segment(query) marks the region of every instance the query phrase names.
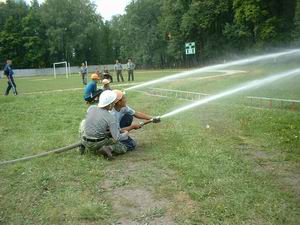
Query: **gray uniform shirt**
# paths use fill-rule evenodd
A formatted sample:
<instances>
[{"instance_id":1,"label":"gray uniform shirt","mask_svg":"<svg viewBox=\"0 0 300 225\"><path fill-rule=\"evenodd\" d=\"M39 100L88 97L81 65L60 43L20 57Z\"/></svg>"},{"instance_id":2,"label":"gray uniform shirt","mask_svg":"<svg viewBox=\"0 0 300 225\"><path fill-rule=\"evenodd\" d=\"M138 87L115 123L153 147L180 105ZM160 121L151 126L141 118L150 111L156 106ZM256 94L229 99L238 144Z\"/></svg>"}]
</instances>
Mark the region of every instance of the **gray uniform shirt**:
<instances>
[{"instance_id":1,"label":"gray uniform shirt","mask_svg":"<svg viewBox=\"0 0 300 225\"><path fill-rule=\"evenodd\" d=\"M121 63L117 63L116 65L115 63L114 69L117 70L122 70L123 68Z\"/></svg>"},{"instance_id":2,"label":"gray uniform shirt","mask_svg":"<svg viewBox=\"0 0 300 225\"><path fill-rule=\"evenodd\" d=\"M127 69L130 70L134 70L135 66L135 64L131 62L128 62L127 65Z\"/></svg>"},{"instance_id":3,"label":"gray uniform shirt","mask_svg":"<svg viewBox=\"0 0 300 225\"><path fill-rule=\"evenodd\" d=\"M110 114L110 112L104 109L100 108L96 106L91 106L88 110L85 121L84 130L84 135L88 138L98 138L100 139L106 137L105 132L106 134L109 130L112 136L116 141L127 140L128 138L128 134L122 133L120 133L119 129L119 125L116 120L115 117Z\"/></svg>"},{"instance_id":4,"label":"gray uniform shirt","mask_svg":"<svg viewBox=\"0 0 300 225\"><path fill-rule=\"evenodd\" d=\"M80 69L80 73L83 74L87 74L87 67L81 67Z\"/></svg>"}]
</instances>

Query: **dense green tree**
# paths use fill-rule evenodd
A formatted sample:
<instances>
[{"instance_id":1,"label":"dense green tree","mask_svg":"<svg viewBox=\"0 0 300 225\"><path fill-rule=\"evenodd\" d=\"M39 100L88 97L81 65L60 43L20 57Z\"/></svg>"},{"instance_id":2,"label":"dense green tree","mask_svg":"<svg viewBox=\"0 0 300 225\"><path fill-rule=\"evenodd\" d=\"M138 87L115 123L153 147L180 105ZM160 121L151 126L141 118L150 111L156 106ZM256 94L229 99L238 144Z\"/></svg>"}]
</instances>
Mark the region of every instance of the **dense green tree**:
<instances>
[{"instance_id":1,"label":"dense green tree","mask_svg":"<svg viewBox=\"0 0 300 225\"><path fill-rule=\"evenodd\" d=\"M78 65L87 60L89 64L112 64L116 58L124 62L131 57L136 64L145 67L185 66L191 62L195 64L205 63L231 53L247 51L261 51L268 48L289 46L292 42L299 45L300 39L300 5L299 0L152 0L133 0L126 8L126 14L119 16L114 16L111 21L103 22L102 17L96 13L96 8L91 0L46 0L40 6L36 0L32 0L30 7L22 1L7 0L7 3L0 3L0 58L2 62L8 57L13 59L15 67L38 67L51 66L54 61L67 61ZM186 56L184 46L185 42L196 42L196 54L192 56Z\"/></svg>"},{"instance_id":2,"label":"dense green tree","mask_svg":"<svg viewBox=\"0 0 300 225\"><path fill-rule=\"evenodd\" d=\"M43 22L47 28L46 34L49 42L49 47L50 59L52 62L65 60L70 61L73 63L79 63L86 60L90 63L95 63L99 62L99 55L97 52L98 48L94 45L98 44L97 39L100 34L100 29L102 22L102 20L100 16L95 13L95 5L88 0L68 0L64 1L58 0L47 0L42 6Z\"/></svg>"},{"instance_id":3,"label":"dense green tree","mask_svg":"<svg viewBox=\"0 0 300 225\"><path fill-rule=\"evenodd\" d=\"M262 49L266 47L281 45L289 41L291 36L292 20L294 14L295 0L272 0L268 1L258 0L234 0L233 3L234 15L234 19L233 23L228 23L225 28L224 33L228 41L232 43L236 48L243 49Z\"/></svg>"},{"instance_id":4,"label":"dense green tree","mask_svg":"<svg viewBox=\"0 0 300 225\"><path fill-rule=\"evenodd\" d=\"M40 11L39 10L40 8L37 0L33 0L28 14L22 20L22 35L24 46L25 56L23 60L24 65L31 68L46 67L47 63L48 54L47 53L47 48L44 46L47 46L46 37L45 33L46 29L43 25L41 19Z\"/></svg>"},{"instance_id":5,"label":"dense green tree","mask_svg":"<svg viewBox=\"0 0 300 225\"><path fill-rule=\"evenodd\" d=\"M123 28L121 24L121 23L123 16L121 15L117 15L119 16L113 16L111 21L109 22L110 30L110 35L109 37L111 41L111 48L112 46L111 52L111 56L113 59L114 60L119 59L117 60L121 60L122 63L125 59L122 59L120 55L121 45L121 39L123 32Z\"/></svg>"},{"instance_id":6,"label":"dense green tree","mask_svg":"<svg viewBox=\"0 0 300 225\"><path fill-rule=\"evenodd\" d=\"M164 35L165 43L165 60L167 65L175 64L179 64L183 61L184 57L184 53L183 52L184 48L184 44L183 35L180 28L181 26L182 16L188 9L191 1L186 2L181 0L172 1L174 0L164 0L161 10L162 10L162 14L159 25L162 35Z\"/></svg>"},{"instance_id":7,"label":"dense green tree","mask_svg":"<svg viewBox=\"0 0 300 225\"><path fill-rule=\"evenodd\" d=\"M113 52L112 48L111 29L108 21L106 21L102 27L101 31L102 31L99 41L102 46L100 55L101 63L104 64L112 64L114 60Z\"/></svg>"},{"instance_id":8,"label":"dense green tree","mask_svg":"<svg viewBox=\"0 0 300 225\"><path fill-rule=\"evenodd\" d=\"M154 64L160 64L162 43L163 44L162 36L158 28L160 13L161 2L156 0L137 0L131 2L126 9L126 15L124 16L120 26L123 30L123 34L121 37L121 45L120 54L122 58L133 58L134 62L138 64L145 64L154 66Z\"/></svg>"},{"instance_id":9,"label":"dense green tree","mask_svg":"<svg viewBox=\"0 0 300 225\"><path fill-rule=\"evenodd\" d=\"M1 22L0 37L0 53L1 61L4 62L8 58L13 59L14 67L21 67L26 66L24 59L26 53L23 47L24 45L22 35L22 20L28 13L28 6L24 2L16 3L12 0L8 0L5 4L1 4L1 11L0 9L1 18L5 18L3 22Z\"/></svg>"},{"instance_id":10,"label":"dense green tree","mask_svg":"<svg viewBox=\"0 0 300 225\"><path fill-rule=\"evenodd\" d=\"M215 58L222 54L226 51L226 40L222 38L224 28L227 23L232 21L232 10L231 12L232 0L206 0L208 1L193 0L189 8L184 14L182 18L181 27L181 31L183 35L183 41L188 42L192 41L196 42L197 50L197 55L203 59Z\"/></svg>"},{"instance_id":11,"label":"dense green tree","mask_svg":"<svg viewBox=\"0 0 300 225\"><path fill-rule=\"evenodd\" d=\"M300 47L300 0L297 0L297 1L295 9L294 24L293 36L293 40L296 46L299 47Z\"/></svg>"},{"instance_id":12,"label":"dense green tree","mask_svg":"<svg viewBox=\"0 0 300 225\"><path fill-rule=\"evenodd\" d=\"M285 45L290 42L292 38L291 34L294 27L293 23L296 10L296 0L271 0L266 2L268 11L272 17L272 20L276 21L275 22L275 33L272 37L267 40L264 41L268 43L272 46L281 45Z\"/></svg>"}]
</instances>

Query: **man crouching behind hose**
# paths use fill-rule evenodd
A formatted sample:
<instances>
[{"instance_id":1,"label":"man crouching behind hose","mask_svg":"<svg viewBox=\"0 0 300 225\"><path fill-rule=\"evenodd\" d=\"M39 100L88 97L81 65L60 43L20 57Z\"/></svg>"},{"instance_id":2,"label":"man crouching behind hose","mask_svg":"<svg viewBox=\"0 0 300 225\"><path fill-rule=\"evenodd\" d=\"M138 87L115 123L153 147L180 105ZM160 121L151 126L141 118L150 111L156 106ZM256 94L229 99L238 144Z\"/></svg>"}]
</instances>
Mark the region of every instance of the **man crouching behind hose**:
<instances>
[{"instance_id":1,"label":"man crouching behind hose","mask_svg":"<svg viewBox=\"0 0 300 225\"><path fill-rule=\"evenodd\" d=\"M80 136L82 144L80 150L82 154L84 152L84 148L97 154L101 154L111 159L112 157L112 153L117 154L124 154L127 150L126 146L119 142L128 138L128 131L124 131L120 132L119 125L114 117L109 112L114 106L116 98L116 93L110 90L108 90L103 92L100 96L99 102L98 106L92 106L88 109L85 120L82 121L80 128Z\"/></svg>"}]
</instances>

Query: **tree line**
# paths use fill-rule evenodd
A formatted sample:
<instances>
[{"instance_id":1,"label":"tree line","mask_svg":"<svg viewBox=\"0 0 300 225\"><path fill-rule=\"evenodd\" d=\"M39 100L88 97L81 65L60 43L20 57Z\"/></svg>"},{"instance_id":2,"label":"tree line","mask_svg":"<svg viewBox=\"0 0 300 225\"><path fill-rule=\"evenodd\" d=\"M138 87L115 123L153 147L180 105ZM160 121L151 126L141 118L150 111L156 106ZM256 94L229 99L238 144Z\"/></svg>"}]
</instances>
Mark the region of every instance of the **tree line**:
<instances>
[{"instance_id":1,"label":"tree line","mask_svg":"<svg viewBox=\"0 0 300 225\"><path fill-rule=\"evenodd\" d=\"M300 46L300 0L159 0L133 0L126 8L126 14L115 16L109 21L105 21L96 11L96 7L91 0L47 0L41 4L34 0L28 5L23 1L6 0L6 3L0 3L0 59L3 63L7 57L13 59L15 68L32 68L51 67L53 62L67 61L74 65L78 65L86 60L90 64L111 64L117 59L123 62L131 57L138 67L158 68L186 66L190 64L203 64L235 54L255 53L276 48ZM196 42L196 55L185 55L185 46L186 42Z\"/></svg>"}]
</instances>

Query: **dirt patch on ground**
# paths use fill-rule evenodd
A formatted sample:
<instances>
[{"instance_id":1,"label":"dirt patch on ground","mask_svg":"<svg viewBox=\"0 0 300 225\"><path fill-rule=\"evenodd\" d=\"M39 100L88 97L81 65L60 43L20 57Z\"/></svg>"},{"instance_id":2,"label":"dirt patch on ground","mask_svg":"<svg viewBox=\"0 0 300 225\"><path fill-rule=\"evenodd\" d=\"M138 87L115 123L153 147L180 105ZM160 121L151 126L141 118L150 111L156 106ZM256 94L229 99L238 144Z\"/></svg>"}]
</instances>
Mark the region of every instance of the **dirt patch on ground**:
<instances>
[{"instance_id":1,"label":"dirt patch on ground","mask_svg":"<svg viewBox=\"0 0 300 225\"><path fill-rule=\"evenodd\" d=\"M138 188L134 188L126 189L120 188L112 191L111 196L112 205L114 212L119 218L117 224L131 225L132 224L160 224L171 225L176 224L173 219L168 213L168 208L170 207L170 203L165 199L155 199L152 193L146 189Z\"/></svg>"},{"instance_id":2,"label":"dirt patch on ground","mask_svg":"<svg viewBox=\"0 0 300 225\"><path fill-rule=\"evenodd\" d=\"M300 176L299 169L298 165L295 165L291 162L286 162L281 159L284 158L283 153L277 153L269 152L258 147L245 143L241 143L238 148L245 153L245 157L252 161L256 162L257 166L254 171L257 173L266 173L272 176L279 185L282 190L290 193L291 192L295 193L296 197L300 200ZM276 160L277 158L282 160Z\"/></svg>"},{"instance_id":3,"label":"dirt patch on ground","mask_svg":"<svg viewBox=\"0 0 300 225\"><path fill-rule=\"evenodd\" d=\"M195 203L191 200L190 196L186 193L182 191L179 191L174 197L174 203L171 210L172 210L171 214L174 215L181 215L179 216L185 218L192 214L196 212L195 210L197 207Z\"/></svg>"},{"instance_id":4,"label":"dirt patch on ground","mask_svg":"<svg viewBox=\"0 0 300 225\"><path fill-rule=\"evenodd\" d=\"M122 156L110 164L104 172L106 178L100 183L101 188L104 192L107 199L110 203L114 214L117 219L114 224L135 225L145 224L152 225L164 225L183 224L177 221L187 221L191 214L196 211L196 205L191 199L188 194L181 190L177 182L177 177L175 172L160 164L154 159L150 159L139 152L133 152L126 155ZM166 190L168 186L178 187L178 191L175 187L171 191Z\"/></svg>"}]
</instances>

